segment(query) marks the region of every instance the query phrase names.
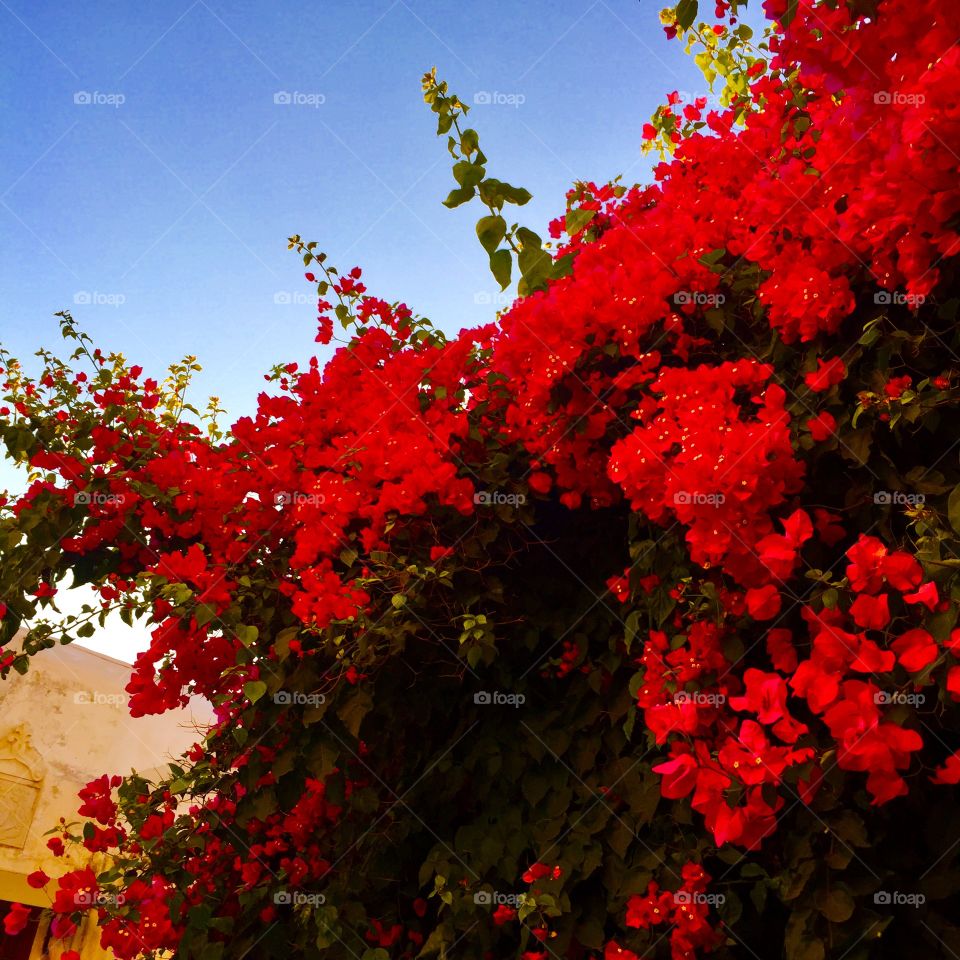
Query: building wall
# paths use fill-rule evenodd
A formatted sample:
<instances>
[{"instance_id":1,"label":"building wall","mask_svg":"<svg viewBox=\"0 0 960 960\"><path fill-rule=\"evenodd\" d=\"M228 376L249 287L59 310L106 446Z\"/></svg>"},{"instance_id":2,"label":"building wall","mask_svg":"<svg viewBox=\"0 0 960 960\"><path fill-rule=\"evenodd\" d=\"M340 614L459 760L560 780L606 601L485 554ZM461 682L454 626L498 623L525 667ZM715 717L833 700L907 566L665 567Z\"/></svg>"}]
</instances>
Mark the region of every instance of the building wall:
<instances>
[{"instance_id":1,"label":"building wall","mask_svg":"<svg viewBox=\"0 0 960 960\"><path fill-rule=\"evenodd\" d=\"M26 876L40 868L53 878L85 862L82 852L70 851L65 858L55 858L46 846L47 834L63 816L69 822L77 820L78 789L103 774L129 774L132 769L148 777L199 739L203 726L211 720L210 705L197 700L186 709L157 716L130 718L124 688L130 677L131 665L70 644L45 651L35 657L26 676L13 675L0 684L0 901L19 902L41 908L48 906L52 897L27 885ZM25 960L57 960L62 951L75 948L85 960L98 960L109 955L100 950L95 923L85 922L71 943L47 943L46 928L50 917L38 911L38 925ZM0 927L0 960L21 960L24 942L5 941ZM8 906L0 902L0 915L5 914Z\"/></svg>"}]
</instances>

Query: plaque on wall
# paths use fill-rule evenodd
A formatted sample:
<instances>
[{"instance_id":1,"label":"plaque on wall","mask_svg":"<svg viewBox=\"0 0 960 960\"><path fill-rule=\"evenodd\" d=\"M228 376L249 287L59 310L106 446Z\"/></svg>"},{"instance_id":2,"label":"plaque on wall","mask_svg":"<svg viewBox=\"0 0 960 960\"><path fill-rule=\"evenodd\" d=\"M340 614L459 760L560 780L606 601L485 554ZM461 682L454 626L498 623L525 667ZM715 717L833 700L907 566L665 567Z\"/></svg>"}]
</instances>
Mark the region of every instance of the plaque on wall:
<instances>
[{"instance_id":1,"label":"plaque on wall","mask_svg":"<svg viewBox=\"0 0 960 960\"><path fill-rule=\"evenodd\" d=\"M26 843L38 800L44 771L43 760L31 744L29 734L23 724L5 732L0 738L0 847L23 849Z\"/></svg>"}]
</instances>

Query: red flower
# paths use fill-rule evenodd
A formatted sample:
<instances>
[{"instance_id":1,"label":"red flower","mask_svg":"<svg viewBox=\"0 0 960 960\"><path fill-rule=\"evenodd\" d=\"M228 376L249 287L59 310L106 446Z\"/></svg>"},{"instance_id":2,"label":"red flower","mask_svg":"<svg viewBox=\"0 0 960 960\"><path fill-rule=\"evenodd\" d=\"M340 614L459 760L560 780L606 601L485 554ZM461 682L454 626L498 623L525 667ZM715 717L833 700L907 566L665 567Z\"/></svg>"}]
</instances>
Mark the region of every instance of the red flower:
<instances>
[{"instance_id":1,"label":"red flower","mask_svg":"<svg viewBox=\"0 0 960 960\"><path fill-rule=\"evenodd\" d=\"M24 930L31 915L31 909L18 903L12 903L8 912L3 919L5 933L11 937L15 936Z\"/></svg>"},{"instance_id":2,"label":"red flower","mask_svg":"<svg viewBox=\"0 0 960 960\"><path fill-rule=\"evenodd\" d=\"M846 556L852 561L845 570L852 589L857 592L878 593L883 584L883 566L887 551L885 545L875 537L861 535L857 542L846 551Z\"/></svg>"},{"instance_id":3,"label":"red flower","mask_svg":"<svg viewBox=\"0 0 960 960\"><path fill-rule=\"evenodd\" d=\"M884 386L884 392L890 399L899 399L906 390L909 389L912 383L912 379L908 374L904 376L893 378Z\"/></svg>"},{"instance_id":4,"label":"red flower","mask_svg":"<svg viewBox=\"0 0 960 960\"><path fill-rule=\"evenodd\" d=\"M842 526L838 515L821 508L815 508L814 513L816 530L821 541L828 546L832 546L846 537L846 532Z\"/></svg>"},{"instance_id":5,"label":"red flower","mask_svg":"<svg viewBox=\"0 0 960 960\"><path fill-rule=\"evenodd\" d=\"M47 885L50 881L50 877L41 870L37 870L27 876L27 884L36 889L41 889Z\"/></svg>"},{"instance_id":6,"label":"red flower","mask_svg":"<svg viewBox=\"0 0 960 960\"><path fill-rule=\"evenodd\" d=\"M954 701L960 701L960 666L952 666L947 673L946 688Z\"/></svg>"},{"instance_id":7,"label":"red flower","mask_svg":"<svg viewBox=\"0 0 960 960\"><path fill-rule=\"evenodd\" d=\"M932 636L925 630L920 627L909 631L898 638L891 644L891 648L897 656L898 660L907 671L913 673L919 672L936 660L939 651L936 643Z\"/></svg>"},{"instance_id":8,"label":"red flower","mask_svg":"<svg viewBox=\"0 0 960 960\"><path fill-rule=\"evenodd\" d=\"M915 593L905 594L903 598L906 603L913 604L922 604L928 608L931 612L935 611L940 601L937 586L934 581L928 581L921 586Z\"/></svg>"},{"instance_id":9,"label":"red flower","mask_svg":"<svg viewBox=\"0 0 960 960\"><path fill-rule=\"evenodd\" d=\"M850 607L850 613L858 626L867 629L882 630L890 621L891 617L888 606L888 598L885 593L875 597L867 594L860 594Z\"/></svg>"},{"instance_id":10,"label":"red flower","mask_svg":"<svg viewBox=\"0 0 960 960\"><path fill-rule=\"evenodd\" d=\"M697 784L698 764L690 753L682 753L672 760L667 761L653 767L653 771L662 775L661 788L661 795L668 799L679 799L689 795Z\"/></svg>"},{"instance_id":11,"label":"red flower","mask_svg":"<svg viewBox=\"0 0 960 960\"><path fill-rule=\"evenodd\" d=\"M804 375L805 384L814 392L822 392L843 380L846 375L846 369L843 359L838 356L827 361L817 358L817 370Z\"/></svg>"},{"instance_id":12,"label":"red flower","mask_svg":"<svg viewBox=\"0 0 960 960\"><path fill-rule=\"evenodd\" d=\"M512 921L517 917L517 910L504 904L500 904L492 914L492 918L495 924L499 926Z\"/></svg>"},{"instance_id":13,"label":"red flower","mask_svg":"<svg viewBox=\"0 0 960 960\"><path fill-rule=\"evenodd\" d=\"M813 439L818 442L822 442L833 435L836 429L836 421L832 414L826 411L823 411L815 417L807 421L807 427Z\"/></svg>"},{"instance_id":14,"label":"red flower","mask_svg":"<svg viewBox=\"0 0 960 960\"><path fill-rule=\"evenodd\" d=\"M880 568L888 583L896 589L902 592L913 589L921 582L923 575L922 568L914 556L907 553L898 551L890 554L881 560Z\"/></svg>"},{"instance_id":15,"label":"red flower","mask_svg":"<svg viewBox=\"0 0 960 960\"><path fill-rule=\"evenodd\" d=\"M937 769L931 779L933 783L944 785L951 785L960 783L960 749L949 756L942 766Z\"/></svg>"},{"instance_id":16,"label":"red flower","mask_svg":"<svg viewBox=\"0 0 960 960\"><path fill-rule=\"evenodd\" d=\"M750 667L743 675L747 693L743 696L730 698L729 703L732 709L739 711L749 711L755 713L759 722L764 725L774 725L774 733L782 740L788 743L794 743L802 733L806 732L806 726L795 722L788 712L787 705L788 688L784 680L779 674L765 672Z\"/></svg>"},{"instance_id":17,"label":"red flower","mask_svg":"<svg viewBox=\"0 0 960 960\"><path fill-rule=\"evenodd\" d=\"M774 628L769 631L766 638L766 645L768 654L774 667L782 672L792 674L796 668L798 660L796 649L792 641L792 635L789 630L782 628Z\"/></svg>"},{"instance_id":18,"label":"red flower","mask_svg":"<svg viewBox=\"0 0 960 960\"><path fill-rule=\"evenodd\" d=\"M764 587L751 589L746 592L746 603L749 614L756 620L769 620L776 616L781 608L781 597L775 586L768 585Z\"/></svg>"},{"instance_id":19,"label":"red flower","mask_svg":"<svg viewBox=\"0 0 960 960\"><path fill-rule=\"evenodd\" d=\"M611 940L605 945L604 952L604 960L640 960L637 954L620 946L615 940Z\"/></svg>"}]
</instances>

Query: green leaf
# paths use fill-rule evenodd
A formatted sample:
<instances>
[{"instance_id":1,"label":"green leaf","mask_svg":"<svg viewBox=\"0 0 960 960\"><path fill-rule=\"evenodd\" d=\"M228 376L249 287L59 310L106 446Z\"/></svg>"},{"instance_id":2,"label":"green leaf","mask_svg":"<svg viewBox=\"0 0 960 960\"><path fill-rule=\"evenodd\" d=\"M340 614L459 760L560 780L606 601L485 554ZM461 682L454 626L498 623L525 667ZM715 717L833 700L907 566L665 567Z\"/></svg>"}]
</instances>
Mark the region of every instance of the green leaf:
<instances>
[{"instance_id":1,"label":"green leaf","mask_svg":"<svg viewBox=\"0 0 960 960\"><path fill-rule=\"evenodd\" d=\"M358 737L361 724L365 716L373 707L372 698L366 689L358 687L353 694L337 711L338 716L352 736Z\"/></svg>"},{"instance_id":2,"label":"green leaf","mask_svg":"<svg viewBox=\"0 0 960 960\"><path fill-rule=\"evenodd\" d=\"M510 285L512 269L512 258L510 250L504 249L495 252L490 255L490 269L496 281L500 284L501 290L505 289Z\"/></svg>"},{"instance_id":3,"label":"green leaf","mask_svg":"<svg viewBox=\"0 0 960 960\"><path fill-rule=\"evenodd\" d=\"M960 483L954 489L949 496L947 505L949 522L954 531L960 534Z\"/></svg>"},{"instance_id":4,"label":"green leaf","mask_svg":"<svg viewBox=\"0 0 960 960\"><path fill-rule=\"evenodd\" d=\"M698 0L680 0L676 8L677 25L684 31L691 27L698 13Z\"/></svg>"},{"instance_id":5,"label":"green leaf","mask_svg":"<svg viewBox=\"0 0 960 960\"><path fill-rule=\"evenodd\" d=\"M845 890L837 888L818 897L817 904L819 910L830 921L836 923L842 923L849 919L855 908L854 900Z\"/></svg>"},{"instance_id":6,"label":"green leaf","mask_svg":"<svg viewBox=\"0 0 960 960\"><path fill-rule=\"evenodd\" d=\"M201 604L197 606L195 616L196 622L198 627L203 627L212 621L216 615L216 609L212 605L206 604Z\"/></svg>"},{"instance_id":7,"label":"green leaf","mask_svg":"<svg viewBox=\"0 0 960 960\"><path fill-rule=\"evenodd\" d=\"M470 161L462 160L453 165L453 175L460 186L466 188L475 187L481 183L485 175L485 169L482 165L471 163Z\"/></svg>"},{"instance_id":8,"label":"green leaf","mask_svg":"<svg viewBox=\"0 0 960 960\"><path fill-rule=\"evenodd\" d=\"M532 198L532 194L524 188L520 188L514 187L508 184L504 184L503 195L506 201L518 205L525 205Z\"/></svg>"},{"instance_id":9,"label":"green leaf","mask_svg":"<svg viewBox=\"0 0 960 960\"><path fill-rule=\"evenodd\" d=\"M463 187L452 190L446 199L442 203L447 207L452 209L472 199L476 192L474 186Z\"/></svg>"},{"instance_id":10,"label":"green leaf","mask_svg":"<svg viewBox=\"0 0 960 960\"><path fill-rule=\"evenodd\" d=\"M493 255L499 246L506 233L507 225L503 217L496 215L488 215L477 221L476 230L479 240L488 254Z\"/></svg>"},{"instance_id":11,"label":"green leaf","mask_svg":"<svg viewBox=\"0 0 960 960\"><path fill-rule=\"evenodd\" d=\"M516 232L516 236L523 248L539 250L542 248L542 241L541 237L531 230L525 227L519 227Z\"/></svg>"},{"instance_id":12,"label":"green leaf","mask_svg":"<svg viewBox=\"0 0 960 960\"><path fill-rule=\"evenodd\" d=\"M565 230L568 235L572 237L576 236L596 215L597 211L584 209L570 210L566 215L565 222Z\"/></svg>"},{"instance_id":13,"label":"green leaf","mask_svg":"<svg viewBox=\"0 0 960 960\"><path fill-rule=\"evenodd\" d=\"M251 703L255 703L264 696L267 690L266 684L262 681L257 680L245 683L243 688L244 694Z\"/></svg>"}]
</instances>

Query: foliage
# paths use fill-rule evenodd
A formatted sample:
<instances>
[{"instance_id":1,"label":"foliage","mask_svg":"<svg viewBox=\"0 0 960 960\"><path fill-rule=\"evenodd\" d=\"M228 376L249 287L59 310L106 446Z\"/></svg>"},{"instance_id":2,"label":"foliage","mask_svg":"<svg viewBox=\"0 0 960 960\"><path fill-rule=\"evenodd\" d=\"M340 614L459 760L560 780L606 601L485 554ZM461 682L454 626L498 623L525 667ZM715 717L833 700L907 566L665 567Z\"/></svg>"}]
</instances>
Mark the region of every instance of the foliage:
<instances>
[{"instance_id":1,"label":"foliage","mask_svg":"<svg viewBox=\"0 0 960 960\"><path fill-rule=\"evenodd\" d=\"M518 252L524 295L496 322L447 339L406 307L368 294L359 268L341 276L312 243L290 237L318 291L318 341L330 340L336 319L351 336L328 363L278 367L255 415L224 430L183 405L190 360L163 385L89 346L66 316L63 331L80 346L68 363L46 352L36 380L4 355L7 399L0 432L9 456L33 470L32 486L0 513L2 640L26 628L24 651L4 654L3 672L27 670L30 654L93 629L87 621L53 627L57 593L69 575L153 630L128 687L134 714L162 712L199 693L217 705L218 724L160 782L105 776L83 791L80 823L53 832L51 850L73 841L110 857L106 872L70 871L56 881L56 930L69 931L85 904L98 903L104 940L121 958L173 948L182 959L286 954L376 960L413 957L765 957L855 959L958 952L960 724L960 467L957 456L957 305L960 8L927 0L882 0L873 11L840 2L768 0L770 64L750 78L748 122L734 105L679 133L673 156L647 188L577 183L550 234L559 244L548 268L523 254L546 249L496 217L527 193L489 178L476 134L456 125L466 108L430 73L424 87L456 163L453 205L478 194L490 212L477 229L495 274ZM698 16L687 2L675 14L684 31Z\"/></svg>"}]
</instances>

